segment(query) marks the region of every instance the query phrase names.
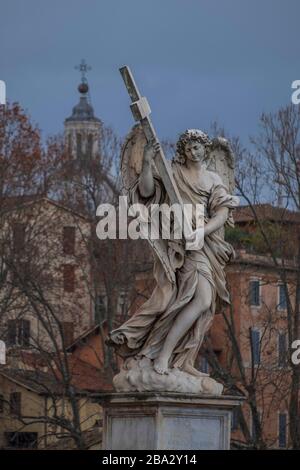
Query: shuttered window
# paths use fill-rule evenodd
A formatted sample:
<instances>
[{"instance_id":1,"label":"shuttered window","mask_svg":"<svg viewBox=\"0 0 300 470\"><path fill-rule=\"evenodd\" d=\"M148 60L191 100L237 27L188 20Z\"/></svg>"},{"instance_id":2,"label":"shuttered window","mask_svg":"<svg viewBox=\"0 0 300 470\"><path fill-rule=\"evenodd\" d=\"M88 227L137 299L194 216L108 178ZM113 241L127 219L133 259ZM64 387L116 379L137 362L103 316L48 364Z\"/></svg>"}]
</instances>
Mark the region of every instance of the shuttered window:
<instances>
[{"instance_id":1,"label":"shuttered window","mask_svg":"<svg viewBox=\"0 0 300 470\"><path fill-rule=\"evenodd\" d=\"M63 253L67 255L74 255L75 253L75 227L68 226L64 226L66 227L63 227Z\"/></svg>"},{"instance_id":2,"label":"shuttered window","mask_svg":"<svg viewBox=\"0 0 300 470\"><path fill-rule=\"evenodd\" d=\"M286 294L285 290L284 285L279 285L279 303L278 308L281 309L286 309L287 307L287 303Z\"/></svg>"},{"instance_id":3,"label":"shuttered window","mask_svg":"<svg viewBox=\"0 0 300 470\"><path fill-rule=\"evenodd\" d=\"M30 347L30 321L25 319L16 319L14 320L9 320L7 323L7 342L9 346L17 346Z\"/></svg>"},{"instance_id":4,"label":"shuttered window","mask_svg":"<svg viewBox=\"0 0 300 470\"><path fill-rule=\"evenodd\" d=\"M251 342L252 354L253 364L256 365L260 364L260 333L258 330L252 329L251 330Z\"/></svg>"},{"instance_id":5,"label":"shuttered window","mask_svg":"<svg viewBox=\"0 0 300 470\"><path fill-rule=\"evenodd\" d=\"M72 322L62 322L62 328L65 346L68 346L73 343L74 337L74 323Z\"/></svg>"},{"instance_id":6,"label":"shuttered window","mask_svg":"<svg viewBox=\"0 0 300 470\"><path fill-rule=\"evenodd\" d=\"M279 447L281 448L285 448L287 444L287 415L284 413L280 413L278 418L279 420L278 426L279 428L278 439Z\"/></svg>"},{"instance_id":7,"label":"shuttered window","mask_svg":"<svg viewBox=\"0 0 300 470\"><path fill-rule=\"evenodd\" d=\"M249 295L250 301L250 305L255 306L259 306L260 304L260 281L258 280L253 280L251 281L250 282L250 290Z\"/></svg>"},{"instance_id":8,"label":"shuttered window","mask_svg":"<svg viewBox=\"0 0 300 470\"><path fill-rule=\"evenodd\" d=\"M17 392L14 392L10 394L10 398L9 402L10 408L10 413L14 415L20 416L21 414L21 393Z\"/></svg>"},{"instance_id":9,"label":"shuttered window","mask_svg":"<svg viewBox=\"0 0 300 470\"><path fill-rule=\"evenodd\" d=\"M70 264L66 265L63 265L63 287L65 292L74 292L75 288L75 267L72 265L68 265Z\"/></svg>"},{"instance_id":10,"label":"shuttered window","mask_svg":"<svg viewBox=\"0 0 300 470\"><path fill-rule=\"evenodd\" d=\"M284 333L279 333L278 336L278 365L279 367L283 367L285 365L286 361L286 334Z\"/></svg>"}]
</instances>

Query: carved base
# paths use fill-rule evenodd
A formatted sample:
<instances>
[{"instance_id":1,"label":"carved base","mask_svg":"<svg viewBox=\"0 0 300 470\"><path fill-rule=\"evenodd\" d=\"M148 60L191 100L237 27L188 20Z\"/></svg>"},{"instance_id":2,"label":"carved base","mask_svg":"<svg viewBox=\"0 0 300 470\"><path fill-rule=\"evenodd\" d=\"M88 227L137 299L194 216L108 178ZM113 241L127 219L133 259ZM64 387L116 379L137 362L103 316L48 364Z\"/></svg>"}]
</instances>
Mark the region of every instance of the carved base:
<instances>
[{"instance_id":1,"label":"carved base","mask_svg":"<svg viewBox=\"0 0 300 470\"><path fill-rule=\"evenodd\" d=\"M103 407L103 450L110 450L210 450L225 450L230 448L231 412L234 407L240 405L242 400L238 397L223 396L219 397L206 396L198 396L194 394L166 393L124 393L102 394L101 403Z\"/></svg>"},{"instance_id":2,"label":"carved base","mask_svg":"<svg viewBox=\"0 0 300 470\"><path fill-rule=\"evenodd\" d=\"M168 370L168 374L158 374L153 368L153 361L145 357L141 359L132 359L126 362L126 366L123 366L120 372L114 377L113 382L115 389L119 392L133 392L156 391L160 392L165 391L183 393L193 393L218 396L223 392L223 385L208 376L198 377L192 375L175 368Z\"/></svg>"}]
</instances>

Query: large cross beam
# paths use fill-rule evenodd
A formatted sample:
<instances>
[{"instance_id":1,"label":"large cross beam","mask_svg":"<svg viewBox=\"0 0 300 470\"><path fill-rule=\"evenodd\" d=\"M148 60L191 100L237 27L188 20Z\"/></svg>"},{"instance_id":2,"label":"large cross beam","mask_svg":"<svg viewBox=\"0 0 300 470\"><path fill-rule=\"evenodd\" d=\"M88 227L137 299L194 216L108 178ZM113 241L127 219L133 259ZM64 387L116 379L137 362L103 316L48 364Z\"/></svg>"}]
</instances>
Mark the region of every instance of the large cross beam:
<instances>
[{"instance_id":1,"label":"large cross beam","mask_svg":"<svg viewBox=\"0 0 300 470\"><path fill-rule=\"evenodd\" d=\"M148 142L154 141L158 141L158 139L150 118L151 109L146 98L141 96L132 74L128 66L124 66L119 69L132 102L130 106L134 119L140 122L146 138ZM175 181L172 173L169 167L162 148L160 146L160 150L155 157L155 164L169 197L171 204L179 204L182 208L184 227L186 235L192 233L192 228L190 222L183 209L183 202Z\"/></svg>"}]
</instances>

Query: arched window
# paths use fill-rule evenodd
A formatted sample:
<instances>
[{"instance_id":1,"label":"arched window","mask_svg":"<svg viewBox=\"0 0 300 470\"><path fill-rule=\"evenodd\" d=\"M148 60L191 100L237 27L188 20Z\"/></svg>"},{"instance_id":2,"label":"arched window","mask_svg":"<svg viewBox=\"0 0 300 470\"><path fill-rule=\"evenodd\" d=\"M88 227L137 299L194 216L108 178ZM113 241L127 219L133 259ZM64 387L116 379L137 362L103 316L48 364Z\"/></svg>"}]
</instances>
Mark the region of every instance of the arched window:
<instances>
[{"instance_id":1,"label":"arched window","mask_svg":"<svg viewBox=\"0 0 300 470\"><path fill-rule=\"evenodd\" d=\"M93 148L93 135L91 134L88 135L87 152L87 158L90 159L92 158Z\"/></svg>"},{"instance_id":2,"label":"arched window","mask_svg":"<svg viewBox=\"0 0 300 470\"><path fill-rule=\"evenodd\" d=\"M78 158L80 159L82 155L82 137L80 133L77 133L76 136L77 155L77 159Z\"/></svg>"}]
</instances>

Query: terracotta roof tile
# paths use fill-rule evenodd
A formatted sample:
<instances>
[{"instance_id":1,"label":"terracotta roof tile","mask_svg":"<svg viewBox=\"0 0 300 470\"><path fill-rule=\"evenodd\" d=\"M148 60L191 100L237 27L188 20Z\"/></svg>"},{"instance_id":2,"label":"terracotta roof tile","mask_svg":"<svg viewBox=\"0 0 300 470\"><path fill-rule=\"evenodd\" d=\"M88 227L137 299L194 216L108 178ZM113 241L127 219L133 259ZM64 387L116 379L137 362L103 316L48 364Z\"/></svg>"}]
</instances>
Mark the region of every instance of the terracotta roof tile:
<instances>
[{"instance_id":1,"label":"terracotta roof tile","mask_svg":"<svg viewBox=\"0 0 300 470\"><path fill-rule=\"evenodd\" d=\"M259 219L267 220L272 221L281 221L293 223L300 223L300 215L299 213L285 208L273 206L270 204L257 204L253 206L253 207ZM248 206L241 206L235 209L233 215L235 223L248 222L255 220L251 207L247 205Z\"/></svg>"}]
</instances>

